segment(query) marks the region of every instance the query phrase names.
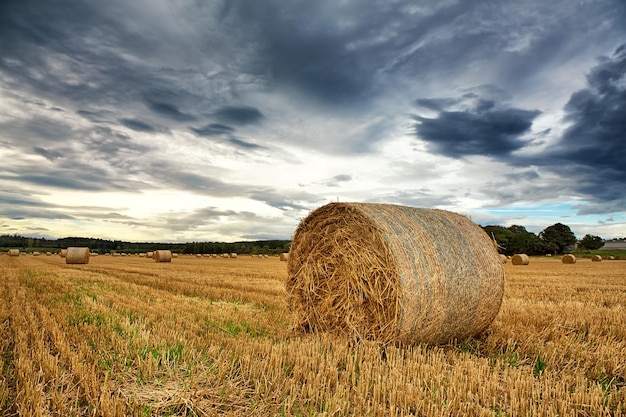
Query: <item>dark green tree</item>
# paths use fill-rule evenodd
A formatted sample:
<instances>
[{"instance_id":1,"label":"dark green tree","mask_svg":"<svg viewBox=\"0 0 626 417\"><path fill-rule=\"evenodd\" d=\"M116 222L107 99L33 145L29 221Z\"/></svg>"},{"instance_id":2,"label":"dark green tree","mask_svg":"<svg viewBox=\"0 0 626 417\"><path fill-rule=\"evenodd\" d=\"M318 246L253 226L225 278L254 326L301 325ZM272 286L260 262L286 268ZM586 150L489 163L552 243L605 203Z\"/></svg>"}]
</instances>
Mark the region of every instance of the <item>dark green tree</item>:
<instances>
[{"instance_id":1,"label":"dark green tree","mask_svg":"<svg viewBox=\"0 0 626 417\"><path fill-rule=\"evenodd\" d=\"M600 248L604 245L604 241L601 237L593 235L586 234L583 238L579 243L579 247L582 249L595 250Z\"/></svg>"},{"instance_id":2,"label":"dark green tree","mask_svg":"<svg viewBox=\"0 0 626 417\"><path fill-rule=\"evenodd\" d=\"M538 236L533 233L527 231L524 226L516 225L512 225L507 229L511 232L511 236L507 246L505 254L509 255L518 254L536 255L543 253L543 246L541 241Z\"/></svg>"},{"instance_id":3,"label":"dark green tree","mask_svg":"<svg viewBox=\"0 0 626 417\"><path fill-rule=\"evenodd\" d=\"M491 239L496 241L498 246L498 252L504 254L508 254L508 247L512 237L513 233L508 229L502 226L484 226L483 229L488 235Z\"/></svg>"},{"instance_id":4,"label":"dark green tree","mask_svg":"<svg viewBox=\"0 0 626 417\"><path fill-rule=\"evenodd\" d=\"M563 253L568 247L572 247L577 241L576 237L568 226L557 222L556 224L549 226L541 232L539 234L539 238L543 243L547 252L555 254Z\"/></svg>"}]
</instances>

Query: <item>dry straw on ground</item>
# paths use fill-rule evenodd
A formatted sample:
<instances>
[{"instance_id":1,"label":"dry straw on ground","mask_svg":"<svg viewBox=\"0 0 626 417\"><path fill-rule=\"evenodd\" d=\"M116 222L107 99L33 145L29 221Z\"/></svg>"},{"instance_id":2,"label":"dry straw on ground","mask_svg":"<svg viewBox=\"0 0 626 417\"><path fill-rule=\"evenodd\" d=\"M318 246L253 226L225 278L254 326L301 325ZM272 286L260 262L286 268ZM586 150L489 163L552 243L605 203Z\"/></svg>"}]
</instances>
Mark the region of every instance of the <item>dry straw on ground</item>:
<instances>
[{"instance_id":1,"label":"dry straw on ground","mask_svg":"<svg viewBox=\"0 0 626 417\"><path fill-rule=\"evenodd\" d=\"M155 250L153 254L153 259L157 262L161 263L166 262L171 262L172 258L172 254L170 250Z\"/></svg>"},{"instance_id":2,"label":"dry straw on ground","mask_svg":"<svg viewBox=\"0 0 626 417\"><path fill-rule=\"evenodd\" d=\"M382 204L354 203L331 203L317 209L301 222L293 236L288 265L288 305L294 316L295 325L306 331L325 331L347 335L356 339L367 339L390 343L413 344L422 342L436 344L456 338L461 339L480 333L490 325L500 308L504 287L504 268L491 240L483 230L464 216L447 211Z\"/></svg>"},{"instance_id":3,"label":"dry straw on ground","mask_svg":"<svg viewBox=\"0 0 626 417\"><path fill-rule=\"evenodd\" d=\"M575 264L576 262L576 258L574 255L570 254L564 254L561 259L563 264Z\"/></svg>"},{"instance_id":4,"label":"dry straw on ground","mask_svg":"<svg viewBox=\"0 0 626 417\"><path fill-rule=\"evenodd\" d=\"M511 261L513 265L528 265L530 260L527 254L516 254L512 257Z\"/></svg>"},{"instance_id":5,"label":"dry straw on ground","mask_svg":"<svg viewBox=\"0 0 626 417\"><path fill-rule=\"evenodd\" d=\"M601 262L602 260L602 256L598 255L593 255L591 258L592 261L597 262Z\"/></svg>"},{"instance_id":6,"label":"dry straw on ground","mask_svg":"<svg viewBox=\"0 0 626 417\"><path fill-rule=\"evenodd\" d=\"M65 259L66 259L66 264L86 264L89 262L90 252L89 248L85 247L68 247L67 251Z\"/></svg>"}]
</instances>

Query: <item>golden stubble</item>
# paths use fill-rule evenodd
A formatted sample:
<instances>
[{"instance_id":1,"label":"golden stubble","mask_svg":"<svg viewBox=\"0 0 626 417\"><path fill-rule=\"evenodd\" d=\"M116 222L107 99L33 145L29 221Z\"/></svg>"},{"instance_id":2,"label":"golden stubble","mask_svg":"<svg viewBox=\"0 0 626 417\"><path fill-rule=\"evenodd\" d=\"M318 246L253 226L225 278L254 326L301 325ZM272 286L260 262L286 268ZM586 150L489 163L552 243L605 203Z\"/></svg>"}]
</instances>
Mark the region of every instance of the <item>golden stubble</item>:
<instances>
[{"instance_id":1,"label":"golden stubble","mask_svg":"<svg viewBox=\"0 0 626 417\"><path fill-rule=\"evenodd\" d=\"M593 262L580 258L576 264L562 264L560 259L531 258L529 265L505 265L506 280L503 304L493 323L481 336L442 346L383 347L375 342L356 343L324 333L302 334L294 332L285 299L286 264L276 257L198 258L184 255L165 265L140 257L95 257L86 265L66 265L62 257L0 256L0 409L5 416L99 415L103 416L220 415L245 416L292 415L443 416L568 415L624 416L626 407L626 261Z\"/></svg>"}]
</instances>

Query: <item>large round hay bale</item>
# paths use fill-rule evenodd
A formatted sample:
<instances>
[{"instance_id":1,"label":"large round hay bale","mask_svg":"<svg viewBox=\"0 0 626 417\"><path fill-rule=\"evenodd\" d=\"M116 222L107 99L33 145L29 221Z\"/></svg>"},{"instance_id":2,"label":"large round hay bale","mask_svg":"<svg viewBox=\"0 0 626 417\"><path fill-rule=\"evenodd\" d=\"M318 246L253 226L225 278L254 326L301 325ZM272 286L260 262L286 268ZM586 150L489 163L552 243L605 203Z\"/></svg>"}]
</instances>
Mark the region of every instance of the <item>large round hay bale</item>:
<instances>
[{"instance_id":1,"label":"large round hay bale","mask_svg":"<svg viewBox=\"0 0 626 417\"><path fill-rule=\"evenodd\" d=\"M598 255L593 255L591 258L592 261L597 262L601 262L602 260L602 256Z\"/></svg>"},{"instance_id":2,"label":"large round hay bale","mask_svg":"<svg viewBox=\"0 0 626 417\"><path fill-rule=\"evenodd\" d=\"M170 250L155 250L153 254L153 259L157 262L161 263L162 262L171 262L172 260L172 254Z\"/></svg>"},{"instance_id":3,"label":"large round hay bale","mask_svg":"<svg viewBox=\"0 0 626 417\"><path fill-rule=\"evenodd\" d=\"M355 338L407 344L424 343L438 344L475 335L486 329L499 311L504 289L504 267L490 238L480 227L464 216L447 211L385 204L355 203L330 203L314 211L300 223L293 237L288 262L287 301L297 327L305 331L325 331Z\"/></svg>"},{"instance_id":4,"label":"large round hay bale","mask_svg":"<svg viewBox=\"0 0 626 417\"><path fill-rule=\"evenodd\" d=\"M563 264L575 264L576 262L576 258L574 255L570 254L564 254L561 259Z\"/></svg>"},{"instance_id":5,"label":"large round hay bale","mask_svg":"<svg viewBox=\"0 0 626 417\"><path fill-rule=\"evenodd\" d=\"M511 259L512 264L515 265L528 265L529 263L529 259L528 255L524 254L515 254Z\"/></svg>"},{"instance_id":6,"label":"large round hay bale","mask_svg":"<svg viewBox=\"0 0 626 417\"><path fill-rule=\"evenodd\" d=\"M20 254L20 250L18 249L9 249L7 252L8 256L19 256Z\"/></svg>"},{"instance_id":7,"label":"large round hay bale","mask_svg":"<svg viewBox=\"0 0 626 417\"><path fill-rule=\"evenodd\" d=\"M66 264L88 264L90 256L90 252L89 248L85 247L68 247L65 259L66 259Z\"/></svg>"},{"instance_id":8,"label":"large round hay bale","mask_svg":"<svg viewBox=\"0 0 626 417\"><path fill-rule=\"evenodd\" d=\"M65 258L67 254L67 249L61 249L59 252L59 254L61 258Z\"/></svg>"},{"instance_id":9,"label":"large round hay bale","mask_svg":"<svg viewBox=\"0 0 626 417\"><path fill-rule=\"evenodd\" d=\"M289 257L289 253L281 253L280 256L280 261L288 261Z\"/></svg>"}]
</instances>

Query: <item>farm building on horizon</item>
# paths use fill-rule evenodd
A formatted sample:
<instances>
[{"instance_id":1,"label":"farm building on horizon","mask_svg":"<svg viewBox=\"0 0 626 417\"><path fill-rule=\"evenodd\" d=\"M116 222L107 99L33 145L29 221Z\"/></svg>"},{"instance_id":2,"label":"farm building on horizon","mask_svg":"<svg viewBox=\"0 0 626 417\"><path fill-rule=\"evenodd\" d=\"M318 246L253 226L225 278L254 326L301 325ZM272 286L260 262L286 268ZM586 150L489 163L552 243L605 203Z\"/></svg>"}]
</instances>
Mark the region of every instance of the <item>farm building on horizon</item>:
<instances>
[{"instance_id":1,"label":"farm building on horizon","mask_svg":"<svg viewBox=\"0 0 626 417\"><path fill-rule=\"evenodd\" d=\"M622 238L620 239L616 239L606 240L600 250L626 250L626 238Z\"/></svg>"}]
</instances>

